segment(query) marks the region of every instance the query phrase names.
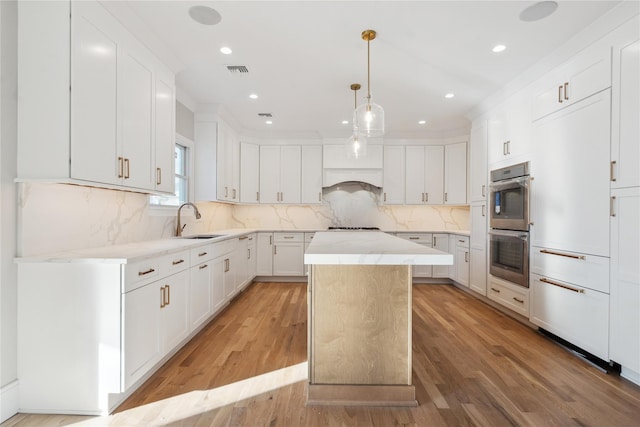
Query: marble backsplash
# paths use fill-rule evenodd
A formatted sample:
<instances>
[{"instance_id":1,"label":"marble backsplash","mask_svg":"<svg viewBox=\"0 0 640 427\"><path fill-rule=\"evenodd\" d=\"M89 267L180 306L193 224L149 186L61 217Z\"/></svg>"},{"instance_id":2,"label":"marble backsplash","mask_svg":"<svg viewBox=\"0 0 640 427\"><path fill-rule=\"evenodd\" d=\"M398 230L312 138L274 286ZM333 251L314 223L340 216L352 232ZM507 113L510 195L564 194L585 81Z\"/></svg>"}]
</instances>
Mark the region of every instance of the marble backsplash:
<instances>
[{"instance_id":1,"label":"marble backsplash","mask_svg":"<svg viewBox=\"0 0 640 427\"><path fill-rule=\"evenodd\" d=\"M166 238L174 236L176 223L175 210L166 211L148 206L148 196L137 193L61 184L23 183L18 186L18 256L28 256L54 252ZM324 202L317 205L234 205L212 202L196 202L203 217L197 221L189 208L182 209L181 221L187 224L183 234L194 234L234 228L279 229L325 229L330 226L375 226L388 230L469 230L470 214L468 206L442 206L382 205L381 190L366 184L346 183L323 190Z\"/></svg>"}]
</instances>

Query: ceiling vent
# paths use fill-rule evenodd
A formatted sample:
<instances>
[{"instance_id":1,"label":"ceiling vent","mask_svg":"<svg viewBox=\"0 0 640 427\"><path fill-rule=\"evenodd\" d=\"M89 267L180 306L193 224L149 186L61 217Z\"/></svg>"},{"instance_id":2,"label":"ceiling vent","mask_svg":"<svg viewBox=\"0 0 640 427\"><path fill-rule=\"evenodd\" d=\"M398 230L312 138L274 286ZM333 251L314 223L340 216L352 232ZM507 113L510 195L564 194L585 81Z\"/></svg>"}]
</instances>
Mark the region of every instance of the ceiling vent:
<instances>
[{"instance_id":1,"label":"ceiling vent","mask_svg":"<svg viewBox=\"0 0 640 427\"><path fill-rule=\"evenodd\" d=\"M228 72L233 75L247 75L249 72L247 67L246 66L236 65L227 65L226 67Z\"/></svg>"},{"instance_id":2,"label":"ceiling vent","mask_svg":"<svg viewBox=\"0 0 640 427\"><path fill-rule=\"evenodd\" d=\"M271 118L273 117L272 113L258 113L259 118L260 117L267 118Z\"/></svg>"}]
</instances>

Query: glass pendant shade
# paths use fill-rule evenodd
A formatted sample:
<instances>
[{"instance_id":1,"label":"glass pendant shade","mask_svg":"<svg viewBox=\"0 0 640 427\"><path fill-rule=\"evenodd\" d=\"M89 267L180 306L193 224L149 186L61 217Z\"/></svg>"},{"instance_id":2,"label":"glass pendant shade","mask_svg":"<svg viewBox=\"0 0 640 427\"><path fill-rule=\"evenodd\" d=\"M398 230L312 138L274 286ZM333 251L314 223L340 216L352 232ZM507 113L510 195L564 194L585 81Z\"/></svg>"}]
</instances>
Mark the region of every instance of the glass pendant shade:
<instances>
[{"instance_id":1,"label":"glass pendant shade","mask_svg":"<svg viewBox=\"0 0 640 427\"><path fill-rule=\"evenodd\" d=\"M354 124L354 132L356 132L360 135L368 137L380 137L384 135L385 129L384 123L385 125L384 109L379 105L368 101L366 103L359 106L354 110L353 122Z\"/></svg>"},{"instance_id":2,"label":"glass pendant shade","mask_svg":"<svg viewBox=\"0 0 640 427\"><path fill-rule=\"evenodd\" d=\"M348 139L346 145L346 150L347 158L352 159L358 159L366 156L367 152L367 139L362 135L358 134L354 127L354 132Z\"/></svg>"}]
</instances>

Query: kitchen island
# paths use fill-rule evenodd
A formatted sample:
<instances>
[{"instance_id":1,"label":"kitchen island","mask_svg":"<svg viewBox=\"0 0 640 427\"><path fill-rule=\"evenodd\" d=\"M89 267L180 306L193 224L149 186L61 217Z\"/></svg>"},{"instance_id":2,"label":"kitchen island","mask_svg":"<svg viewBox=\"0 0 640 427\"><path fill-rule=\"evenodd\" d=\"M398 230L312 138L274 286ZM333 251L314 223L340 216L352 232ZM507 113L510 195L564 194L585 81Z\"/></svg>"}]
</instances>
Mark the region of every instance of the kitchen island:
<instances>
[{"instance_id":1,"label":"kitchen island","mask_svg":"<svg viewBox=\"0 0 640 427\"><path fill-rule=\"evenodd\" d=\"M308 341L309 377L307 405L329 404L348 405L417 406L415 388L412 384L412 280L411 265L452 265L452 255L381 232L373 231L330 231L316 233L304 256L305 264L310 264L308 294Z\"/></svg>"}]
</instances>

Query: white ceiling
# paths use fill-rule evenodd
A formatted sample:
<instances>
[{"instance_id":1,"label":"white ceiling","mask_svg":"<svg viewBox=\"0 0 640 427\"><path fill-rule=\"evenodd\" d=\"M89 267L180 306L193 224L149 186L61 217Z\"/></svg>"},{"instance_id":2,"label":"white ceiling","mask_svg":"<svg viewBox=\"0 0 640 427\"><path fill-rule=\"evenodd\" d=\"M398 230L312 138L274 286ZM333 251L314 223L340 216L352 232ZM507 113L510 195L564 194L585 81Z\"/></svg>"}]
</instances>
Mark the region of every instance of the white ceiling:
<instances>
[{"instance_id":1,"label":"white ceiling","mask_svg":"<svg viewBox=\"0 0 640 427\"><path fill-rule=\"evenodd\" d=\"M464 113L519 75L616 5L619 1L559 1L559 7L552 16L537 22L521 22L518 16L532 1L148 1L104 2L111 11L175 70L177 86L197 104L220 104L244 133L252 134L303 135L314 137L348 137L351 125L340 124L343 119L351 120L354 98L350 83L361 83L364 90L359 93L360 103L366 94L366 73L367 47L360 35L364 29L374 29L378 35L371 43L371 88L373 100L385 108L387 137L427 136L470 127ZM189 7L197 4L208 5L220 13L222 21L214 26L204 26L193 21L188 14ZM231 75L225 65L245 65L249 71L248 76ZM490 50L497 43L508 45L504 53L496 54ZM258 113L273 113L273 124L268 126ZM233 49L232 55L223 55L219 50L224 45ZM456 94L452 100L443 98L448 91ZM250 93L259 94L258 100L248 99ZM423 118L427 125L417 124Z\"/></svg>"}]
</instances>

